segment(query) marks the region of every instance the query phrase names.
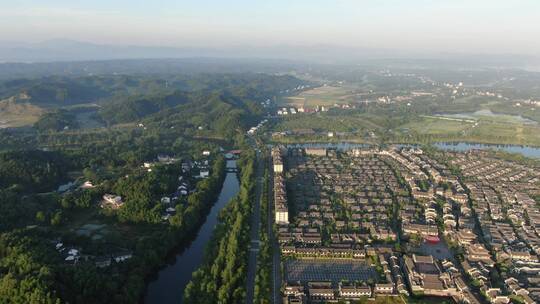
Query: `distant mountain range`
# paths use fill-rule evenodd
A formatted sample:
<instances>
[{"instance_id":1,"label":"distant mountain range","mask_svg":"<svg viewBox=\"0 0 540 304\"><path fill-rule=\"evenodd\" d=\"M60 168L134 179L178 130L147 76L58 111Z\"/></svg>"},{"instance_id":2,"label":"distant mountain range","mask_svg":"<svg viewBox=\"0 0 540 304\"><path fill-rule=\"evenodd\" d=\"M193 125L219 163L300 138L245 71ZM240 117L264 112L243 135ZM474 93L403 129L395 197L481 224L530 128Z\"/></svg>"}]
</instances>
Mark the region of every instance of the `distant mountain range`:
<instances>
[{"instance_id":1,"label":"distant mountain range","mask_svg":"<svg viewBox=\"0 0 540 304\"><path fill-rule=\"evenodd\" d=\"M161 58L176 58L200 56L210 56L211 52L207 50L191 48L147 47L143 46L126 46L104 45L90 43L70 40L57 39L36 43L0 42L0 62L16 62L29 63L36 62L69 61L101 60L122 59Z\"/></svg>"},{"instance_id":2,"label":"distant mountain range","mask_svg":"<svg viewBox=\"0 0 540 304\"><path fill-rule=\"evenodd\" d=\"M168 47L107 45L61 39L34 43L25 43L9 41L0 42L0 62L32 63L37 62L113 60L118 59L142 59L206 57L223 58L250 58L283 59L306 62L331 63L363 63L370 61L409 63L428 62L433 61L451 64L503 67L540 67L540 59L535 57L523 55L491 55L479 54L475 55L446 53L434 53L384 49L343 47L327 45L301 46L295 45L278 45L270 47L244 47L204 48L184 47L180 48Z\"/></svg>"}]
</instances>

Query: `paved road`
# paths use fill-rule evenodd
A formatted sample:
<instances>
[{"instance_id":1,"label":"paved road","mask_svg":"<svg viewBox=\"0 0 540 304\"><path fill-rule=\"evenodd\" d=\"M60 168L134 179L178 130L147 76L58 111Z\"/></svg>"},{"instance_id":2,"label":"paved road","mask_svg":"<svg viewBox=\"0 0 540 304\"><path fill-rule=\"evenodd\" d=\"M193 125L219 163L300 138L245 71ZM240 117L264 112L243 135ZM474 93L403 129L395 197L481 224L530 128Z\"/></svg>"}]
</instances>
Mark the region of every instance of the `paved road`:
<instances>
[{"instance_id":1,"label":"paved road","mask_svg":"<svg viewBox=\"0 0 540 304\"><path fill-rule=\"evenodd\" d=\"M280 248L274 235L273 227L274 221L274 215L273 186L273 174L272 170L269 170L268 191L268 200L269 204L268 209L269 210L267 222L269 234L269 241L271 242L272 252L272 303L279 304L283 301L280 295L281 283L280 253ZM267 164L271 168L271 164Z\"/></svg>"},{"instance_id":2,"label":"paved road","mask_svg":"<svg viewBox=\"0 0 540 304\"><path fill-rule=\"evenodd\" d=\"M252 304L254 300L255 279L257 271L257 260L260 247L260 210L263 179L264 165L261 160L261 156L259 152L257 152L256 179L255 200L251 217L250 226L250 240L247 279L247 285L246 304Z\"/></svg>"}]
</instances>

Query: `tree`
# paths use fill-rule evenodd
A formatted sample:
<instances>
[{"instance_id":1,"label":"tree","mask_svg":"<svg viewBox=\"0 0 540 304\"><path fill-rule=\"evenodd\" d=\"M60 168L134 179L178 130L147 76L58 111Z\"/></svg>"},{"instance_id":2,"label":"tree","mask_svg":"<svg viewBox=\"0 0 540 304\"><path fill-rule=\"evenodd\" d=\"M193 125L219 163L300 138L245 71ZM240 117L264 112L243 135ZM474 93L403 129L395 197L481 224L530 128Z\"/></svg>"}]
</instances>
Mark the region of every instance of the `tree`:
<instances>
[{"instance_id":1,"label":"tree","mask_svg":"<svg viewBox=\"0 0 540 304\"><path fill-rule=\"evenodd\" d=\"M56 226L60 225L61 224L63 219L62 215L62 211L56 211L51 218L51 225Z\"/></svg>"},{"instance_id":2,"label":"tree","mask_svg":"<svg viewBox=\"0 0 540 304\"><path fill-rule=\"evenodd\" d=\"M88 167L87 167L83 169L83 174L85 178L86 179L93 182L97 182L98 181L98 177L95 171L92 169Z\"/></svg>"},{"instance_id":3,"label":"tree","mask_svg":"<svg viewBox=\"0 0 540 304\"><path fill-rule=\"evenodd\" d=\"M46 218L46 216L44 212L42 211L38 211L36 214L36 220L40 222L45 222Z\"/></svg>"}]
</instances>

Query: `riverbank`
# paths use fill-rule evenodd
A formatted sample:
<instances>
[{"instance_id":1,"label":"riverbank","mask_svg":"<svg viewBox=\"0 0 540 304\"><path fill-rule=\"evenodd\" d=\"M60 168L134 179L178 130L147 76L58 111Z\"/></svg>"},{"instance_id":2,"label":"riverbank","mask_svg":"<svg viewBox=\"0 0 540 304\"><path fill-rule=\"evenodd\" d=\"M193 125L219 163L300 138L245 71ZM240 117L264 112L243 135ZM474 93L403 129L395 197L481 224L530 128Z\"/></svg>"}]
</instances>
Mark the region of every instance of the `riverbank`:
<instances>
[{"instance_id":1,"label":"riverbank","mask_svg":"<svg viewBox=\"0 0 540 304\"><path fill-rule=\"evenodd\" d=\"M235 196L239 189L239 185L237 177L235 173L227 173L224 177L221 188L214 204L208 204L208 213L201 221L191 233L191 239L182 245L173 249L166 265L160 268L147 283L147 287L143 303L177 303L181 302L183 291L185 287L191 278L191 274L201 263L205 248L210 238L220 212L231 198ZM236 168L235 161L227 161L227 169Z\"/></svg>"},{"instance_id":2,"label":"riverbank","mask_svg":"<svg viewBox=\"0 0 540 304\"><path fill-rule=\"evenodd\" d=\"M225 179L226 164L223 157L219 157L215 162L212 168L212 173L209 178L201 181L197 184L196 191L189 196L187 204L176 209L177 213L181 214L175 224L168 228L164 228L166 231L161 239L148 239L149 245L155 251L159 249L156 255L144 257L146 267L143 267L145 276L140 296L138 301L142 303L147 296L148 290L148 283L165 264L171 254L186 247L193 240L193 236L198 230L206 218L213 204L217 199Z\"/></svg>"},{"instance_id":3,"label":"riverbank","mask_svg":"<svg viewBox=\"0 0 540 304\"><path fill-rule=\"evenodd\" d=\"M184 291L184 303L208 303L212 302L227 303L241 303L245 301L249 242L249 218L251 214L256 179L255 160L255 154L253 150L243 152L238 162L240 170L240 189L238 195L230 201L220 214L218 226L214 230L212 238L205 252L204 262L193 274L193 278Z\"/></svg>"}]
</instances>

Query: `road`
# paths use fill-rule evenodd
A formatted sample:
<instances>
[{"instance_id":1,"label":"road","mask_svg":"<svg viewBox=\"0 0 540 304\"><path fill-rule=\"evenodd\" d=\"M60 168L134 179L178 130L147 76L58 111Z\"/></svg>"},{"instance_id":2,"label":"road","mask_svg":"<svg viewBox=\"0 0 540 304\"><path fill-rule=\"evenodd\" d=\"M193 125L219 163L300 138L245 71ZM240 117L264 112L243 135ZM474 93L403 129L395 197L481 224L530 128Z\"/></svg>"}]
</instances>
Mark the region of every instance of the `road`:
<instances>
[{"instance_id":1,"label":"road","mask_svg":"<svg viewBox=\"0 0 540 304\"><path fill-rule=\"evenodd\" d=\"M269 210L268 215L267 223L268 227L268 238L271 243L272 253L272 303L276 304L280 304L282 301L280 294L281 284L281 278L280 255L280 248L274 235L273 225L274 223L274 214L273 185L273 174L272 170L269 170L268 189L268 200L269 204L268 209ZM268 164L271 169L271 164Z\"/></svg>"},{"instance_id":2,"label":"road","mask_svg":"<svg viewBox=\"0 0 540 304\"><path fill-rule=\"evenodd\" d=\"M260 210L261 200L264 178L264 166L271 168L271 158L268 158L268 163L264 163L265 157L259 151L254 141L251 146L257 150L257 164L256 175L257 180L255 194L256 199L251 218L250 229L250 246L248 262L247 285L246 304L252 304L254 300L255 279L257 271L257 261L260 248L260 237L261 219ZM280 295L281 283L280 248L274 235L273 226L274 222L273 187L273 175L272 170L269 170L268 187L268 197L267 201L269 202L267 224L268 238L271 243L272 253L272 303L277 304L281 304L282 300Z\"/></svg>"},{"instance_id":3,"label":"road","mask_svg":"<svg viewBox=\"0 0 540 304\"><path fill-rule=\"evenodd\" d=\"M261 160L261 153L257 151L257 158L255 200L250 222L250 241L248 263L246 304L252 304L254 300L255 279L257 271L257 261L260 248L260 210L262 190L262 184L264 180L263 175L265 165Z\"/></svg>"}]
</instances>

